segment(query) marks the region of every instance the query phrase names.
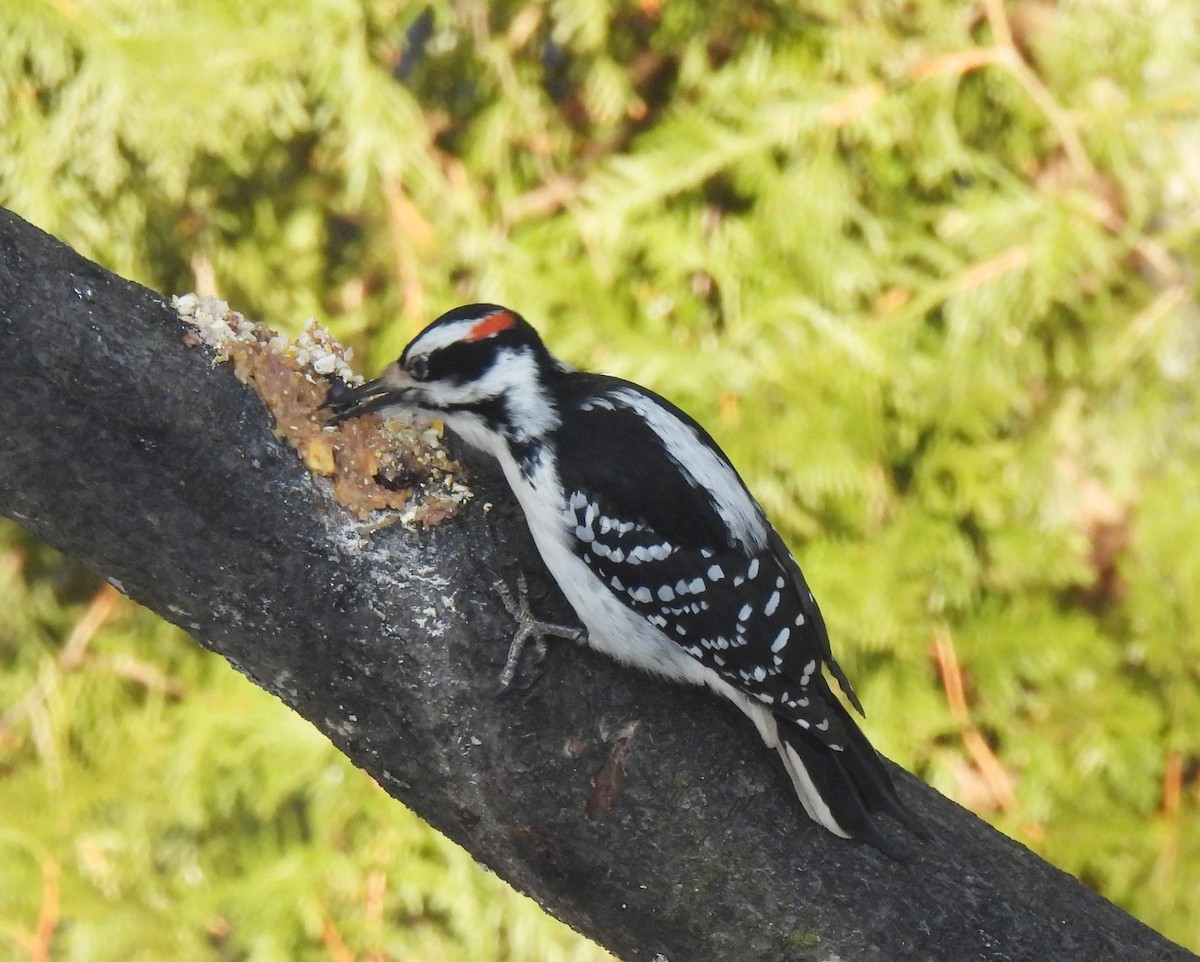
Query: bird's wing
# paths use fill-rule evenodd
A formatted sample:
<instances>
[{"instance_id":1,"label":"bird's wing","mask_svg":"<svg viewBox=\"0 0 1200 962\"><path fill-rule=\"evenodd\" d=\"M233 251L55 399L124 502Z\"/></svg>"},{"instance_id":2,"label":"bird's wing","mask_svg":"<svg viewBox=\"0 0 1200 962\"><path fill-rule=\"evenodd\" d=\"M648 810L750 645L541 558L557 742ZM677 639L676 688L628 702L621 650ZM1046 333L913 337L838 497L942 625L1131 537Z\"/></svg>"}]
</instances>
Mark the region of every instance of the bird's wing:
<instances>
[{"instance_id":1,"label":"bird's wing","mask_svg":"<svg viewBox=\"0 0 1200 962\"><path fill-rule=\"evenodd\" d=\"M830 747L842 748L842 729L822 672L825 639L804 611L800 596L773 552L767 548L749 557L736 548L682 546L642 523L618 516L597 494L577 487L567 499L575 521L571 548L614 595L700 663L777 714L811 731Z\"/></svg>"},{"instance_id":2,"label":"bird's wing","mask_svg":"<svg viewBox=\"0 0 1200 962\"><path fill-rule=\"evenodd\" d=\"M844 743L840 710L822 675L822 666L831 661L824 624L799 570L727 459L696 423L660 398L626 382L597 378L558 442L560 479L568 505L570 547L622 602L724 680L834 747ZM589 425L589 413L602 410L604 416Z\"/></svg>"}]
</instances>

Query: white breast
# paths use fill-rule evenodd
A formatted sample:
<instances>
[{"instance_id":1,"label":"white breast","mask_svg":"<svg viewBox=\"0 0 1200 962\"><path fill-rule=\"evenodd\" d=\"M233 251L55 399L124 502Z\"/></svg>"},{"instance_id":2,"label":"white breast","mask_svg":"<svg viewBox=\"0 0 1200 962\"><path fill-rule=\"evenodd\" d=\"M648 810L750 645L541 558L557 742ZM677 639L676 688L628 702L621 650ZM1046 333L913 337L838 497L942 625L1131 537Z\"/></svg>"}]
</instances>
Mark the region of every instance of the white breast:
<instances>
[{"instance_id":1,"label":"white breast","mask_svg":"<svg viewBox=\"0 0 1200 962\"><path fill-rule=\"evenodd\" d=\"M498 452L503 471L522 508L540 555L587 631L589 645L622 662L678 680L699 684L712 684L716 676L638 614L626 606L585 564L569 547L570 536L564 493L556 471L547 461L541 461L526 479L508 451Z\"/></svg>"}]
</instances>

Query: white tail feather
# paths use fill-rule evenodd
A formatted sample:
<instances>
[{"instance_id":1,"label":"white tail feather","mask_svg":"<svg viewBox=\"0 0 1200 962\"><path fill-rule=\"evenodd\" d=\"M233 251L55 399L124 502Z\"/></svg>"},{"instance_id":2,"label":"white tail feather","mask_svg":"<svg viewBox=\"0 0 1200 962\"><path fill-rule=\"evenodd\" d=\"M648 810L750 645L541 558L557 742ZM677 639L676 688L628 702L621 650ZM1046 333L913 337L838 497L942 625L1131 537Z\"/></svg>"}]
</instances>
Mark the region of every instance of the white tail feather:
<instances>
[{"instance_id":1,"label":"white tail feather","mask_svg":"<svg viewBox=\"0 0 1200 962\"><path fill-rule=\"evenodd\" d=\"M835 835L844 838L851 837L836 820L829 806L821 796L801 759L794 749L780 738L777 719L767 707L722 681L714 683L711 679L709 685L740 708L754 723L766 745L777 750L789 775L801 804L810 817Z\"/></svg>"},{"instance_id":2,"label":"white tail feather","mask_svg":"<svg viewBox=\"0 0 1200 962\"><path fill-rule=\"evenodd\" d=\"M829 807L817 790L799 756L790 745L783 743L778 746L779 753L790 776L802 804L809 816L834 834L844 838L851 837L835 819Z\"/></svg>"}]
</instances>

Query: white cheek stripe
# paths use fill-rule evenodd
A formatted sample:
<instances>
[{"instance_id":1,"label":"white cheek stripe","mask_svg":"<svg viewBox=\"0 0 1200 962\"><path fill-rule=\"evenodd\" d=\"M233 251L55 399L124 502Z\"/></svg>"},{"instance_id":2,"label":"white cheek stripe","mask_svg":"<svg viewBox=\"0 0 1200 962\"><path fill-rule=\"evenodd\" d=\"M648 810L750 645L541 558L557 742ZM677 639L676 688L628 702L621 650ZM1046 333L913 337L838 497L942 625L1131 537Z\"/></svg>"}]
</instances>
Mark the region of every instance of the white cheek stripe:
<instances>
[{"instance_id":1,"label":"white cheek stripe","mask_svg":"<svg viewBox=\"0 0 1200 962\"><path fill-rule=\"evenodd\" d=\"M713 496L715 508L733 536L751 551L757 552L766 546L767 530L760 510L728 462L701 440L694 429L663 407L631 388L619 388L607 393L607 397L639 414L662 440L670 456L686 474L694 485L709 492Z\"/></svg>"}]
</instances>

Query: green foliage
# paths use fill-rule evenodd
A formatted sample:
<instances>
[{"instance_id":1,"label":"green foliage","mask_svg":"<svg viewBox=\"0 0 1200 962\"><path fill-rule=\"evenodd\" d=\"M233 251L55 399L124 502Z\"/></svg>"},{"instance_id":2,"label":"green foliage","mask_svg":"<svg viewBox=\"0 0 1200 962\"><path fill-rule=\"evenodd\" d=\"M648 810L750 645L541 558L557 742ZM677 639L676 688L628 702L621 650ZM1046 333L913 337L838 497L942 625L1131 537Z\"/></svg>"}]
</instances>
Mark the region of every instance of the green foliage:
<instances>
[{"instance_id":1,"label":"green foliage","mask_svg":"<svg viewBox=\"0 0 1200 962\"><path fill-rule=\"evenodd\" d=\"M176 0L13 0L0 15L0 201L114 270L167 292L214 286L241 310L286 329L317 313L379 366L438 311L468 300L500 300L526 313L565 357L656 386L712 428L800 556L870 713L869 732L885 752L1182 943L1200 948L1193 894L1200 888L1200 352L1191 283L1200 259L1200 11L1188 0L983 4L863 0L436 3L429 12L400 0L181 3ZM349 769L317 735L148 616L122 607L71 664L63 642L95 586L45 550L9 533L0 602L0 812L21 814L0 828L0 923L18 954L44 906L41 874L58 866L61 957L275 958L337 955L333 932L356 954L429 958L590 958L595 950L565 939Z\"/></svg>"}]
</instances>

